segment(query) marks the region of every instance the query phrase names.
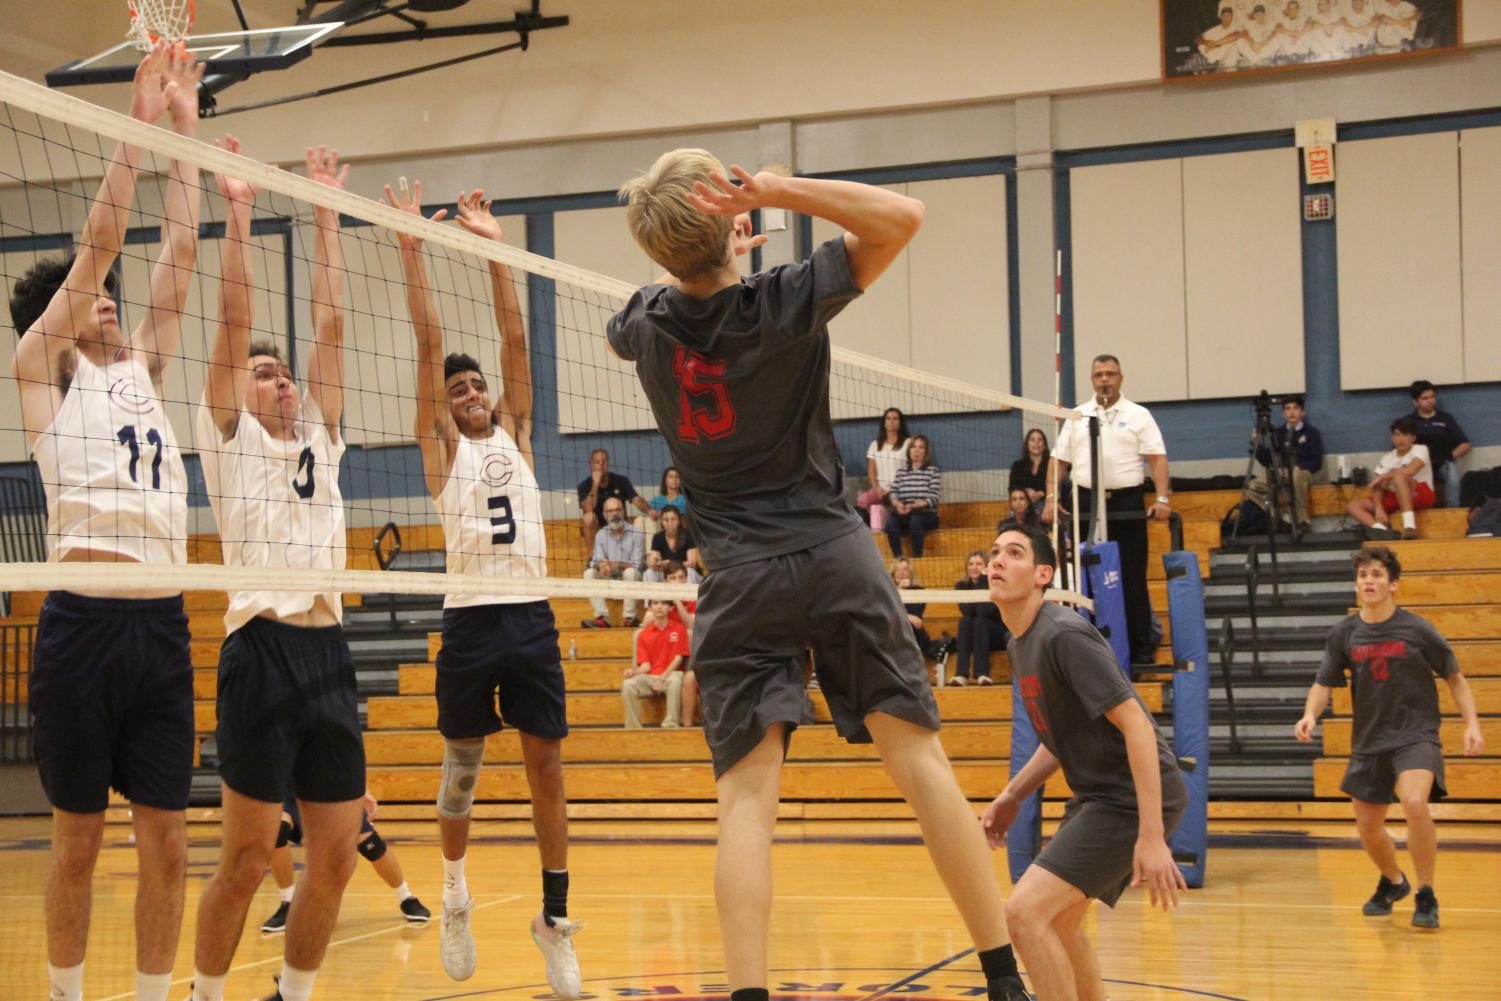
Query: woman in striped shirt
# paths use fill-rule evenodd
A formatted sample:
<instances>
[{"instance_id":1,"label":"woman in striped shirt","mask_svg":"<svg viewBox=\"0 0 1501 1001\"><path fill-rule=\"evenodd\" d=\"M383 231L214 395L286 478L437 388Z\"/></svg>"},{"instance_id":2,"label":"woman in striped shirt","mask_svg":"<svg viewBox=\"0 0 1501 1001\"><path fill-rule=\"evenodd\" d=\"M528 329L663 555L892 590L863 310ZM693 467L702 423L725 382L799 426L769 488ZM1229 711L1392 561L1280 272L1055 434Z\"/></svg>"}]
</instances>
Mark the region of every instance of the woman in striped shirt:
<instances>
[{"instance_id":1,"label":"woman in striped shirt","mask_svg":"<svg viewBox=\"0 0 1501 1001\"><path fill-rule=\"evenodd\" d=\"M910 440L906 464L896 474L887 498L892 511L884 526L893 556L902 556L901 535L910 534L912 555L920 558L924 553L924 534L939 527L938 509L941 486L941 473L934 460L928 439L922 435L914 435Z\"/></svg>"}]
</instances>

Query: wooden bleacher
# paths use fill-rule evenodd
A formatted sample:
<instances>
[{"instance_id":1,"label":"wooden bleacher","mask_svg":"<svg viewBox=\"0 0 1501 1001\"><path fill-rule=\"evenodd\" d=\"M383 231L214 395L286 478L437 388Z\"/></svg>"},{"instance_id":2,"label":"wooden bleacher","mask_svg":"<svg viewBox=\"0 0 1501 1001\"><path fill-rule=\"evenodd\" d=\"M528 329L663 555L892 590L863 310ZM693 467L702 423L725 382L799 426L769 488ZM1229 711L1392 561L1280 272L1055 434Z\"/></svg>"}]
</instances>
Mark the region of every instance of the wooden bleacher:
<instances>
[{"instance_id":1,"label":"wooden bleacher","mask_svg":"<svg viewBox=\"0 0 1501 1001\"><path fill-rule=\"evenodd\" d=\"M573 816L712 817L712 779L701 733L695 729L624 731L618 681L630 658L630 630L580 629L589 607L579 599L555 599L574 732L564 746ZM1463 540L1463 512L1433 511L1419 514L1421 540L1393 544L1404 562L1401 602L1437 624L1452 641L1481 703L1488 756L1468 760L1457 755L1458 719L1446 717L1443 733L1452 800L1435 811L1442 818L1501 821L1501 540ZM370 698L366 745L372 789L391 816L429 816L442 756L432 693L438 635L429 636L428 662L399 667L399 695ZM822 697L810 691L816 721L795 738L784 783L784 816L811 818L906 816L871 747L847 745L833 732ZM1010 736L1010 690L1000 684L992 688L941 689L936 694L947 725L942 736L967 795L986 800L1004 783ZM1336 698L1335 717L1325 723L1323 756L1314 767L1318 802L1211 803L1211 816L1244 819L1344 819L1349 810L1337 788L1349 747L1348 709ZM919 579L929 587L948 587L961 576L968 552L988 549L1003 504L945 504L943 528L927 535L927 556L916 562ZM213 733L215 675L225 599L219 592L195 592L187 598L194 638L196 721L201 736ZM526 816L527 791L515 735L510 731L491 737L477 816ZM1202 571L1209 576L1209 553L1220 544L1218 522L1237 494L1223 491L1175 496L1174 508L1184 519L1185 546L1198 554ZM584 554L574 521L557 521L546 526L553 572L561 576L583 568ZM1153 605L1166 607L1160 556L1168 547L1167 525L1151 525ZM351 529L349 535L350 567L376 569L371 547L376 529ZM402 528L404 551L442 548L441 533L435 523ZM957 632L958 606L934 602L925 613L931 636ZM35 621L41 594L15 594L11 622ZM219 562L217 538L201 535L190 548L194 561ZM1315 514L1334 513L1344 506L1332 488L1314 488ZM1164 708L1166 684L1153 680L1137 686L1154 712ZM1047 816L1058 816L1066 789L1058 782L1048 786ZM1005 655L996 655L994 672L1006 678ZM646 708L649 723L660 719L660 704ZM884 535L873 542L887 556ZM345 604L357 607L361 597L349 595ZM1446 714L1455 709L1444 693ZM1165 645L1158 659L1172 659Z\"/></svg>"}]
</instances>

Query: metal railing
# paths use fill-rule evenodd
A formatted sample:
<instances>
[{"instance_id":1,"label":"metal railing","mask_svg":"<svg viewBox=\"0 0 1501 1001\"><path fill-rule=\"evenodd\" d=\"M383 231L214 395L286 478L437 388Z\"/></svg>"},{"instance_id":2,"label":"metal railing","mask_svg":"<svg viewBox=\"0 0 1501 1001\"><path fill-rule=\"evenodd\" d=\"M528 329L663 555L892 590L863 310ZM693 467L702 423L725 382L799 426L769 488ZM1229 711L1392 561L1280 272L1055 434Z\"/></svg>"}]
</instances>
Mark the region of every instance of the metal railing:
<instances>
[{"instance_id":1,"label":"metal railing","mask_svg":"<svg viewBox=\"0 0 1501 1001\"><path fill-rule=\"evenodd\" d=\"M1235 651L1235 637L1232 617L1227 615L1223 619L1218 645L1223 687L1225 692L1229 733L1229 750L1231 754L1240 753L1241 747L1238 735L1237 718L1232 673Z\"/></svg>"},{"instance_id":2,"label":"metal railing","mask_svg":"<svg viewBox=\"0 0 1501 1001\"><path fill-rule=\"evenodd\" d=\"M382 571L388 570L402 550L402 541L399 526L392 520L386 523L373 540L372 546L378 565ZM397 595L391 591L387 596L390 621L393 628L398 625L397 606ZM388 537L392 540L389 555L385 552L385 542Z\"/></svg>"},{"instance_id":3,"label":"metal railing","mask_svg":"<svg viewBox=\"0 0 1501 1001\"><path fill-rule=\"evenodd\" d=\"M32 760L32 729L29 711L29 683L36 632L35 623L0 625L0 764L29 764Z\"/></svg>"}]
</instances>

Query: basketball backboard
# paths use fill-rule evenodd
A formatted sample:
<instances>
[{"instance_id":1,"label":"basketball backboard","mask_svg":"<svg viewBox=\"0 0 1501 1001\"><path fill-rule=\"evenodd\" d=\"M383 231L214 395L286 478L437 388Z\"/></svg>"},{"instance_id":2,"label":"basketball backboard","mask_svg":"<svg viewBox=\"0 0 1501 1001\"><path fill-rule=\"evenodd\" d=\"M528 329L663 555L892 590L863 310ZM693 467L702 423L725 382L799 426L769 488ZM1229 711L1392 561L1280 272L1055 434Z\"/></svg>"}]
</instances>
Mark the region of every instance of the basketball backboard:
<instances>
[{"instance_id":1,"label":"basketball backboard","mask_svg":"<svg viewBox=\"0 0 1501 1001\"><path fill-rule=\"evenodd\" d=\"M284 69L306 58L318 42L343 27L343 22L323 22L288 27L187 36L188 47L201 62L205 63L209 74L232 74ZM93 56L66 64L46 73L46 84L55 88L132 80L142 55L133 41L128 40Z\"/></svg>"}]
</instances>

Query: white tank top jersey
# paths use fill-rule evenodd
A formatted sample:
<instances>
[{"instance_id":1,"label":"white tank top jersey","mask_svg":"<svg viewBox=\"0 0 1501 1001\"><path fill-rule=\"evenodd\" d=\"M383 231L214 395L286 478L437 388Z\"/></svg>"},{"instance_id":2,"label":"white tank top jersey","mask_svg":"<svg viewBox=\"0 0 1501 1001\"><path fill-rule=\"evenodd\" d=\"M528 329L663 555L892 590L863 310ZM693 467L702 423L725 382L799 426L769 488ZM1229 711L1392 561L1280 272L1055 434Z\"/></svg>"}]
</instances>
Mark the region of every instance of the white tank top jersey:
<instances>
[{"instance_id":1,"label":"white tank top jersey","mask_svg":"<svg viewBox=\"0 0 1501 1001\"><path fill-rule=\"evenodd\" d=\"M225 441L206 406L200 405L195 427L210 502L220 531L224 563L230 566L280 567L343 570L346 564L345 508L338 485L339 464L346 448L342 440L330 436L314 397L304 392L292 440L275 440L254 416L242 409L234 436ZM336 619L342 622L342 597L336 592L231 591L224 625L230 633L261 613L280 619L312 611L319 598Z\"/></svg>"},{"instance_id":2,"label":"white tank top jersey","mask_svg":"<svg viewBox=\"0 0 1501 1001\"><path fill-rule=\"evenodd\" d=\"M473 439L460 434L456 448L452 470L435 504L441 518L445 542L447 573L504 577L546 577L546 548L541 492L533 471L511 437L496 425L488 439ZM444 607L468 607L477 605L519 603L541 600L532 596L447 595Z\"/></svg>"},{"instance_id":3,"label":"white tank top jersey","mask_svg":"<svg viewBox=\"0 0 1501 1001\"><path fill-rule=\"evenodd\" d=\"M186 564L188 481L174 432L144 363L131 357L99 368L77 351L72 381L50 426L37 437L33 449L45 493L48 512L47 542L50 560L57 561L71 551L88 550L152 564Z\"/></svg>"}]
</instances>

